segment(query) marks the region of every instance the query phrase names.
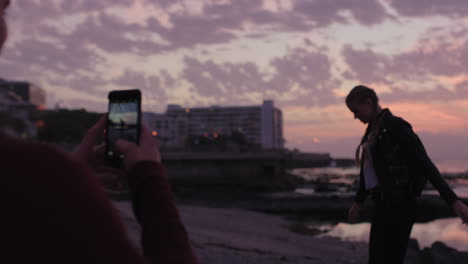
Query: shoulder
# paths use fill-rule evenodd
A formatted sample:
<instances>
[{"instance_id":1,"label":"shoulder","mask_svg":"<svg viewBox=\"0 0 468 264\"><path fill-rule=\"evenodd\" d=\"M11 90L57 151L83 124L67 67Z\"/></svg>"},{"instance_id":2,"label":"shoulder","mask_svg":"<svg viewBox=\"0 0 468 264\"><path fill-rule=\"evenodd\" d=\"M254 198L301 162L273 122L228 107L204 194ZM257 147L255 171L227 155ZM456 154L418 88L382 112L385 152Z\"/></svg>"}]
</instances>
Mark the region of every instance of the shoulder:
<instances>
[{"instance_id":1,"label":"shoulder","mask_svg":"<svg viewBox=\"0 0 468 264\"><path fill-rule=\"evenodd\" d=\"M11 160L16 159L21 159L25 161L28 159L35 160L44 160L53 158L57 158L65 160L69 160L70 158L66 152L62 151L55 147L47 144L29 141L24 140L10 137L0 136L0 144L2 147L0 151L0 156L6 157L6 158Z\"/></svg>"},{"instance_id":2,"label":"shoulder","mask_svg":"<svg viewBox=\"0 0 468 264\"><path fill-rule=\"evenodd\" d=\"M67 152L61 150L56 147L46 144L34 142L8 137L0 136L0 146L3 146L0 150L0 160L2 164L2 171L8 175L20 175L23 177L33 177L30 175L35 175L40 174L43 178L55 171L72 170L79 170L79 166L71 157Z\"/></svg>"},{"instance_id":3,"label":"shoulder","mask_svg":"<svg viewBox=\"0 0 468 264\"><path fill-rule=\"evenodd\" d=\"M390 111L387 110L383 127L389 131L391 133L395 133L412 132L412 125L407 121L401 117L393 115Z\"/></svg>"},{"instance_id":4,"label":"shoulder","mask_svg":"<svg viewBox=\"0 0 468 264\"><path fill-rule=\"evenodd\" d=\"M4 192L0 192L1 197L23 196L29 198L34 197L35 202L41 202L42 204L57 203L57 197L61 197L62 200L83 199L84 196L95 196L103 200L102 190L98 180L90 169L76 162L68 153L50 145L9 138L1 138L0 161L1 167L0 172L2 176L2 186L4 186Z\"/></svg>"}]
</instances>

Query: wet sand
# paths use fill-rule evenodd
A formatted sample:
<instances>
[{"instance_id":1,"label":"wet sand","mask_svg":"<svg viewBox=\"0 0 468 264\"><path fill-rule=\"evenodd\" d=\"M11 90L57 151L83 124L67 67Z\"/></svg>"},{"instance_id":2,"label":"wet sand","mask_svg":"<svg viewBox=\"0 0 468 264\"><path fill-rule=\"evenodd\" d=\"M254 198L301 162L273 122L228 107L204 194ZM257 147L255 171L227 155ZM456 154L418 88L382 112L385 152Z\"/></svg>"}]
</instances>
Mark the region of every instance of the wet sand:
<instances>
[{"instance_id":1,"label":"wet sand","mask_svg":"<svg viewBox=\"0 0 468 264\"><path fill-rule=\"evenodd\" d=\"M347 242L332 238L325 237L321 238L297 234L288 230L286 221L280 217L266 214L239 209L230 209L210 208L194 206L179 206L179 212L188 231L193 246L202 264L220 263L227 264L247 264L251 263L262 264L288 263L307 264L325 263L346 264L366 262L367 244L358 242ZM115 206L119 211L129 232L130 239L139 247L139 227L132 213L129 202L114 202Z\"/></svg>"}]
</instances>

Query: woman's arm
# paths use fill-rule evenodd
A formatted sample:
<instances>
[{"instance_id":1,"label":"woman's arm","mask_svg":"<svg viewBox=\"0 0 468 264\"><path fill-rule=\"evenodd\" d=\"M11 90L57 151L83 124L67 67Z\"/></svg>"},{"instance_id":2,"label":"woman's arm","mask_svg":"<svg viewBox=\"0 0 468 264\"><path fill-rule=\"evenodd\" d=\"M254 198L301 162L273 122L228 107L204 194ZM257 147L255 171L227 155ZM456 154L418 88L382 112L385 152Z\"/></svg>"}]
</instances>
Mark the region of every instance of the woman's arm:
<instances>
[{"instance_id":1,"label":"woman's arm","mask_svg":"<svg viewBox=\"0 0 468 264\"><path fill-rule=\"evenodd\" d=\"M182 223L175 205L172 193L163 167L160 163L154 162L146 161L138 163L131 168L128 173L128 177L132 195L132 201L134 213L142 228L142 244L145 257L156 263L192 264L197 262L191 247L186 230Z\"/></svg>"},{"instance_id":2,"label":"woman's arm","mask_svg":"<svg viewBox=\"0 0 468 264\"><path fill-rule=\"evenodd\" d=\"M457 196L443 178L439 171L428 156L424 147L418 136L414 132L410 124L402 120L401 122L394 126L393 130L401 146L411 163L410 166L415 166L420 171L419 175L413 175L416 177L426 177L437 190L448 205L452 206L453 202L459 198Z\"/></svg>"},{"instance_id":3,"label":"woman's arm","mask_svg":"<svg viewBox=\"0 0 468 264\"><path fill-rule=\"evenodd\" d=\"M197 262L190 245L187 233L179 217L165 171L161 164L161 156L156 142L147 128L143 125L139 145L123 140L116 141L116 147L120 153L124 156L123 162L126 170L131 190L133 207L136 216L142 227L142 242L144 255L156 263L192 264Z\"/></svg>"},{"instance_id":4,"label":"woman's arm","mask_svg":"<svg viewBox=\"0 0 468 264\"><path fill-rule=\"evenodd\" d=\"M422 176L425 176L438 191L441 196L453 210L462 220L464 224L468 225L468 207L461 201L443 178L439 171L428 156L424 147L418 136L414 132L410 124L402 120L401 124L396 127L396 132L399 142L406 151L407 156L421 171ZM421 177L421 175L417 175L415 176Z\"/></svg>"}]
</instances>

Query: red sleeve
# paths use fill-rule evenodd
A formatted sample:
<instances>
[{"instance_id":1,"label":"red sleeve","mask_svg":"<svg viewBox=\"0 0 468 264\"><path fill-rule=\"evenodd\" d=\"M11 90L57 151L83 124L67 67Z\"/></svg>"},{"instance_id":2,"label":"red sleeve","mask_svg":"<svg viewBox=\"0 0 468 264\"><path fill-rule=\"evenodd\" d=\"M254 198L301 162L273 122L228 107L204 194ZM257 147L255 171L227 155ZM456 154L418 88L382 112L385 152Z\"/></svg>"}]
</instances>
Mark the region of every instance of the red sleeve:
<instances>
[{"instance_id":1,"label":"red sleeve","mask_svg":"<svg viewBox=\"0 0 468 264\"><path fill-rule=\"evenodd\" d=\"M153 162L141 162L134 166L128 173L129 180L132 196L133 209L137 218L141 225L142 229L142 244L145 257L157 263L167 263L188 264L197 263L195 256L190 245L187 233L180 219L164 169L161 164Z\"/></svg>"},{"instance_id":2,"label":"red sleeve","mask_svg":"<svg viewBox=\"0 0 468 264\"><path fill-rule=\"evenodd\" d=\"M49 147L24 143L20 141L5 141L0 138L0 160L2 181L0 195L0 203L2 210L2 217L0 217L0 231L2 244L7 245L0 259L9 259L11 263L67 263L71 264L94 263L132 264L145 263L145 259L132 247L122 223L101 185L91 171L75 163L66 155ZM176 249L165 248L163 241L179 238L185 231L179 221L168 231L158 231L167 228L159 222L144 221L144 237L155 235L154 241L159 241L157 250L154 246L144 245L145 253L152 263L169 263L170 257L157 255L166 252L172 254ZM178 219L177 212L157 207L155 215L163 215L170 219ZM192 255L189 249L184 252L176 252L181 255ZM151 189L157 193L162 189L156 186ZM158 194L154 196L153 201L162 196ZM146 213L142 213L143 218L147 218ZM165 204L159 200L157 204ZM173 203L165 206L173 207ZM152 253L146 253L147 248Z\"/></svg>"}]
</instances>

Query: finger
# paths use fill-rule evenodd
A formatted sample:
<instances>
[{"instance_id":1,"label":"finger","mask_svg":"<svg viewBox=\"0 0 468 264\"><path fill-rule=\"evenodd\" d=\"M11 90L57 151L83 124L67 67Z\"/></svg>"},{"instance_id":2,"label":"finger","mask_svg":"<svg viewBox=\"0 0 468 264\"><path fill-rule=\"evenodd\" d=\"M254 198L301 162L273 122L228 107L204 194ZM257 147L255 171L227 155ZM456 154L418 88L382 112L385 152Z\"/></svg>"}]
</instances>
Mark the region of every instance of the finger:
<instances>
[{"instance_id":1,"label":"finger","mask_svg":"<svg viewBox=\"0 0 468 264\"><path fill-rule=\"evenodd\" d=\"M105 185L108 186L116 185L115 184L117 181L118 183L119 178L117 175L110 173L97 173L97 176L100 182Z\"/></svg>"},{"instance_id":2,"label":"finger","mask_svg":"<svg viewBox=\"0 0 468 264\"><path fill-rule=\"evenodd\" d=\"M102 143L93 147L93 151L98 154L104 153L106 148L106 144L104 143Z\"/></svg>"},{"instance_id":3,"label":"finger","mask_svg":"<svg viewBox=\"0 0 468 264\"><path fill-rule=\"evenodd\" d=\"M94 126L89 129L93 130L97 130L101 131L106 128L105 127L107 122L107 115L102 115L100 119L96 122Z\"/></svg>"},{"instance_id":4,"label":"finger","mask_svg":"<svg viewBox=\"0 0 468 264\"><path fill-rule=\"evenodd\" d=\"M144 144L152 144L149 146L152 146L156 148L159 152L159 145L157 141L153 135L152 135L151 131L147 126L143 124L141 128L142 130L141 138L143 139L139 142L141 142ZM140 144L141 146L141 143Z\"/></svg>"},{"instance_id":5,"label":"finger","mask_svg":"<svg viewBox=\"0 0 468 264\"><path fill-rule=\"evenodd\" d=\"M143 142L149 142L147 141L151 138L152 140L152 135L149 128L144 124L142 124L141 127L141 139L143 139Z\"/></svg>"},{"instance_id":6,"label":"finger","mask_svg":"<svg viewBox=\"0 0 468 264\"><path fill-rule=\"evenodd\" d=\"M124 188L119 180L120 179L112 179L111 176L101 175L100 177L104 178L101 181L101 183L107 188L113 190L121 190Z\"/></svg>"},{"instance_id":7,"label":"finger","mask_svg":"<svg viewBox=\"0 0 468 264\"><path fill-rule=\"evenodd\" d=\"M120 153L124 154L128 153L131 148L136 146L135 143L131 142L128 141L123 139L120 139L115 142L115 147Z\"/></svg>"},{"instance_id":8,"label":"finger","mask_svg":"<svg viewBox=\"0 0 468 264\"><path fill-rule=\"evenodd\" d=\"M104 130L106 125L107 120L107 116L103 115L97 122L97 123L90 128L86 134L81 144L83 148L88 149L95 145L98 140L100 140L104 134Z\"/></svg>"},{"instance_id":9,"label":"finger","mask_svg":"<svg viewBox=\"0 0 468 264\"><path fill-rule=\"evenodd\" d=\"M114 168L106 166L100 166L95 169L95 170L97 173L106 174L112 174L118 177L119 178L121 178L125 176L125 172L119 169Z\"/></svg>"},{"instance_id":10,"label":"finger","mask_svg":"<svg viewBox=\"0 0 468 264\"><path fill-rule=\"evenodd\" d=\"M103 143L98 145L97 145L93 147L93 150L94 156L96 160L101 162L103 161L105 157L106 145L107 144Z\"/></svg>"}]
</instances>

